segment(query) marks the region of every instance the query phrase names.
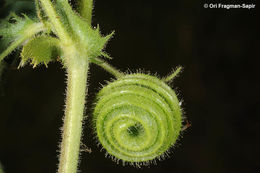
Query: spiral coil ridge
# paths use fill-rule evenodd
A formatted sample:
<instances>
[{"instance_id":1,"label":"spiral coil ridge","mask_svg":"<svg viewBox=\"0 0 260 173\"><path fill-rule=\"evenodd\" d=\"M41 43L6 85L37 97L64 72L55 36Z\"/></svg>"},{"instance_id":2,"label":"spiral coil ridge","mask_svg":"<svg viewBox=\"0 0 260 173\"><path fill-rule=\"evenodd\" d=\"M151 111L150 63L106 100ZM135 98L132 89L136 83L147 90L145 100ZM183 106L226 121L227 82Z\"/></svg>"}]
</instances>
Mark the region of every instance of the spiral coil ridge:
<instances>
[{"instance_id":1,"label":"spiral coil ridge","mask_svg":"<svg viewBox=\"0 0 260 173\"><path fill-rule=\"evenodd\" d=\"M93 118L95 125L96 134L99 141L109 154L126 162L146 162L162 156L170 147L174 145L181 131L182 114L178 99L174 91L165 83L156 77L139 73L134 74L130 74L120 78L104 87L98 94L97 101L94 111Z\"/></svg>"}]
</instances>

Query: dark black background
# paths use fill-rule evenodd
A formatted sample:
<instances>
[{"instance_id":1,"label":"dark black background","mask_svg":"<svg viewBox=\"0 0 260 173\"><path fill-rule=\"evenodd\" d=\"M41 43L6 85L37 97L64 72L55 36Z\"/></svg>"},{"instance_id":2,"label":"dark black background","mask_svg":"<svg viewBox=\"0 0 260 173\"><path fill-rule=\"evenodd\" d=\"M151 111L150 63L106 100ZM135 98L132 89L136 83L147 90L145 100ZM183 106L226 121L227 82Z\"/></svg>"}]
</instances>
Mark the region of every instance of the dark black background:
<instances>
[{"instance_id":1,"label":"dark black background","mask_svg":"<svg viewBox=\"0 0 260 173\"><path fill-rule=\"evenodd\" d=\"M83 142L92 149L92 154L81 152L80 172L97 173L109 172L118 173L155 173L164 172L187 173L233 173L251 172L259 167L259 113L257 113L257 105L259 97L259 66L257 62L259 55L259 40L256 14L257 4L255 9L204 9L203 4L209 1L177 0L173 1L143 0L96 0L93 21L94 26L99 23L102 33L107 34L113 30L117 33L107 46L106 50L114 59L109 62L123 71L141 69L145 72L157 73L161 76L167 75L173 68L179 65L184 66L184 71L174 82L173 86L177 91L180 99L184 100L183 107L185 115L193 125L183 133L172 153L170 158L151 166L138 169L127 166L118 165L105 156L96 146L90 126L91 107L95 94L104 82L112 77L95 65L91 65L89 82L88 107L87 113L88 119L85 124ZM51 173L56 171L58 161L57 154L63 115L66 80L65 71L59 63L51 63L47 69L43 66L33 69L30 65L16 71L16 64L9 65L1 81L0 114L0 160L7 173ZM6 61L10 63L11 56ZM240 1L229 1L232 3Z\"/></svg>"}]
</instances>

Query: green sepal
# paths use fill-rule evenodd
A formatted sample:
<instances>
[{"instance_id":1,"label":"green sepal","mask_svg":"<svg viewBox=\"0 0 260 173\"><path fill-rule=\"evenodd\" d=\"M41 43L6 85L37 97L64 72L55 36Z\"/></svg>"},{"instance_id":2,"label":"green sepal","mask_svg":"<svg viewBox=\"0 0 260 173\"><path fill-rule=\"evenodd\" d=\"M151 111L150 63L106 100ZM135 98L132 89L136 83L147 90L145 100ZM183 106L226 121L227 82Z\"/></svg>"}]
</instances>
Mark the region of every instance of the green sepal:
<instances>
[{"instance_id":1,"label":"green sepal","mask_svg":"<svg viewBox=\"0 0 260 173\"><path fill-rule=\"evenodd\" d=\"M40 36L30 40L23 48L21 53L21 57L22 59L20 63L19 67L24 66L30 59L32 64L34 68L35 67L39 64L45 64L46 68L49 62L53 60L56 60L60 54L60 49L59 44L60 46L60 40L56 38L49 36Z\"/></svg>"}]
</instances>

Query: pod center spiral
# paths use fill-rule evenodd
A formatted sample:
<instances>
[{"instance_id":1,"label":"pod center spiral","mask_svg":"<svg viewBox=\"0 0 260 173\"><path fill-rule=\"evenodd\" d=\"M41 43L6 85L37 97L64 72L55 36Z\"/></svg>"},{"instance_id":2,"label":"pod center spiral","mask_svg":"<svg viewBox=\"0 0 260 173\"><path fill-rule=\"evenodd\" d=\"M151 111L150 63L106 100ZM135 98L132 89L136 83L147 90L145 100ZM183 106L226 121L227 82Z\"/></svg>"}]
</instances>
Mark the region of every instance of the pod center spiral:
<instances>
[{"instance_id":1,"label":"pod center spiral","mask_svg":"<svg viewBox=\"0 0 260 173\"><path fill-rule=\"evenodd\" d=\"M127 131L129 135L133 137L137 137L143 133L144 133L144 130L141 124L140 123L136 123L136 124L129 127L128 127Z\"/></svg>"}]
</instances>

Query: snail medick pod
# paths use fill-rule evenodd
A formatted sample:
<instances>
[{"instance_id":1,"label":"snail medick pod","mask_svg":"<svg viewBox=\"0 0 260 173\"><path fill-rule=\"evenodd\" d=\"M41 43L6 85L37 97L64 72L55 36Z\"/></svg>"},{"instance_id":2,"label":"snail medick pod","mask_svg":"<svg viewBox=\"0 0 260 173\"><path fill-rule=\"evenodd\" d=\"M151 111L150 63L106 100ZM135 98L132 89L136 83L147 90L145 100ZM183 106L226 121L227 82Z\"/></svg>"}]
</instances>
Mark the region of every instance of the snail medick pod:
<instances>
[{"instance_id":1,"label":"snail medick pod","mask_svg":"<svg viewBox=\"0 0 260 173\"><path fill-rule=\"evenodd\" d=\"M173 90L164 82L156 77L149 75L138 73L123 76L104 87L97 95L97 101L93 115L93 120L97 137L99 141L108 153L112 156L124 162L137 163L146 163L157 158L162 158L167 151L174 145L180 133L182 124L182 113L177 96Z\"/></svg>"}]
</instances>

